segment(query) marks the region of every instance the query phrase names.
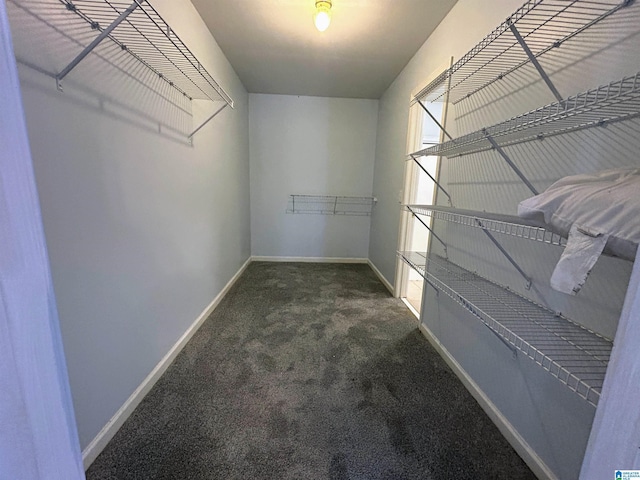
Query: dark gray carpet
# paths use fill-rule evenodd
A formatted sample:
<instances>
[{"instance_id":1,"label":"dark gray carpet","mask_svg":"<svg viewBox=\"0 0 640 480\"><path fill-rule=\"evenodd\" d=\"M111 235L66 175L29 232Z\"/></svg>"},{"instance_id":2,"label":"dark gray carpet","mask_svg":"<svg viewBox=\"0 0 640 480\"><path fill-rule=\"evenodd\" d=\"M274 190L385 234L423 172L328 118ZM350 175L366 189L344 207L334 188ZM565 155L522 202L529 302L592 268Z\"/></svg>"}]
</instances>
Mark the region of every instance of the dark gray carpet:
<instances>
[{"instance_id":1,"label":"dark gray carpet","mask_svg":"<svg viewBox=\"0 0 640 480\"><path fill-rule=\"evenodd\" d=\"M458 479L531 479L535 478L439 356L416 328L416 321L401 302L391 297L367 265L253 263L147 396L87 472L87 479Z\"/></svg>"}]
</instances>

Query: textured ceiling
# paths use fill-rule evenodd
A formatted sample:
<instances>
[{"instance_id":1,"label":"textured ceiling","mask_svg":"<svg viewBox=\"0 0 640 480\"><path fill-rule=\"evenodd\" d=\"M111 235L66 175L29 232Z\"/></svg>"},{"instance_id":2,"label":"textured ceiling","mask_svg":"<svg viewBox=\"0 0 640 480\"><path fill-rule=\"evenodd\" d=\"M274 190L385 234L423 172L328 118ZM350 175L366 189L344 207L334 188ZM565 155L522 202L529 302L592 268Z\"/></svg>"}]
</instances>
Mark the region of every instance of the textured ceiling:
<instances>
[{"instance_id":1,"label":"textured ceiling","mask_svg":"<svg viewBox=\"0 0 640 480\"><path fill-rule=\"evenodd\" d=\"M313 24L314 0L191 0L250 93L262 93L357 98L379 98L457 0L333 0L331 25L324 33L318 32Z\"/></svg>"}]
</instances>

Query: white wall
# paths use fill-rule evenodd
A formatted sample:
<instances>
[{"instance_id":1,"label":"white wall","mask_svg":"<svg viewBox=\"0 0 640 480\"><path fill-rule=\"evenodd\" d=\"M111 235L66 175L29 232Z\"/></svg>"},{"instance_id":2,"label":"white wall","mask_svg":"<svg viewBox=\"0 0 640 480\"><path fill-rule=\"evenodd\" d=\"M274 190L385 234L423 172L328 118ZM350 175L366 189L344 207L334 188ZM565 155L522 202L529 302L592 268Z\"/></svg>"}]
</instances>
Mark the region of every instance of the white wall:
<instances>
[{"instance_id":1,"label":"white wall","mask_svg":"<svg viewBox=\"0 0 640 480\"><path fill-rule=\"evenodd\" d=\"M578 476L595 409L529 360L520 356L516 358L487 328L444 295L436 296L432 288L426 288L421 320L523 440L532 459L536 454L548 470L546 474L569 479ZM485 1L460 0L383 96L380 101L374 184L374 194L380 200L371 220L370 259L390 282L394 279L399 217L398 193L402 187L410 94L452 55L456 61L522 4L521 0L498 0L487 10ZM607 258L600 259L581 293L575 298L549 290L549 277L562 249L511 238L499 238L533 280L534 286L530 292L524 289L524 281L480 231L435 221L435 231L448 243L451 260L558 311L608 337L614 336L631 268L630 262ZM640 5L635 3L544 57L541 62L564 97L637 73L640 68L640 56L637 48L640 37ZM640 122L634 120L600 129L594 129L507 148L510 155L541 192L561 176L637 164L637 130ZM532 195L494 151L442 160L441 182L452 196L456 207L515 214L518 202ZM507 78L479 95L463 101L449 109L447 129L455 135L478 129L553 101L553 97L532 68L527 67L511 78ZM446 205L446 199L440 194L438 203ZM443 251L434 243L433 248L438 254Z\"/></svg>"},{"instance_id":2,"label":"white wall","mask_svg":"<svg viewBox=\"0 0 640 480\"><path fill-rule=\"evenodd\" d=\"M634 400L640 395L640 357L637 346L640 341L640 331L637 320L640 316L640 261L636 260L631 278L619 327L615 338L616 346L612 356L603 390L603 397L599 404L581 471L581 480L597 480L610 476L615 469L640 470L640 455L638 451L636 439L640 433L640 413Z\"/></svg>"},{"instance_id":3,"label":"white wall","mask_svg":"<svg viewBox=\"0 0 640 480\"><path fill-rule=\"evenodd\" d=\"M65 81L65 93L56 92L55 81L29 68L21 68L21 85L42 210L81 445L84 449L250 256L248 97L245 89L189 0L154 0L153 5L236 102L235 110L227 108L195 136L192 147L179 136L191 127L190 116L155 97L146 87L90 56ZM54 33L42 26L26 33L40 41L40 58L56 58L62 45L41 41ZM194 103L194 125L207 114L204 103ZM19 55L30 53L26 45L15 45Z\"/></svg>"},{"instance_id":4,"label":"white wall","mask_svg":"<svg viewBox=\"0 0 640 480\"><path fill-rule=\"evenodd\" d=\"M250 94L251 207L252 256L295 257L368 258L370 217L360 216L286 214L290 194L370 196L372 188L378 101L373 100Z\"/></svg>"}]
</instances>

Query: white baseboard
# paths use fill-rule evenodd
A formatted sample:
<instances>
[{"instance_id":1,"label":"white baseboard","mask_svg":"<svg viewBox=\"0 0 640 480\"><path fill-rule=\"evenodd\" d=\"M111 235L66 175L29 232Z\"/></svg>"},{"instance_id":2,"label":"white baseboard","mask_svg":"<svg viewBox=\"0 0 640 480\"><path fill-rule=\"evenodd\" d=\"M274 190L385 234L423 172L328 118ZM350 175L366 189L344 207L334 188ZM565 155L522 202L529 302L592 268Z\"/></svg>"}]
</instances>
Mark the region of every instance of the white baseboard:
<instances>
[{"instance_id":1,"label":"white baseboard","mask_svg":"<svg viewBox=\"0 0 640 480\"><path fill-rule=\"evenodd\" d=\"M419 328L423 334L434 347L472 395L497 427L501 433L538 478L542 480L559 480L555 475L489 398L480 388L427 327L421 324Z\"/></svg>"},{"instance_id":2,"label":"white baseboard","mask_svg":"<svg viewBox=\"0 0 640 480\"><path fill-rule=\"evenodd\" d=\"M389 291L391 295L395 296L394 288L392 284L388 281L375 265L372 263L370 259L369 260L368 258L367 263L374 272L378 277L383 284Z\"/></svg>"},{"instance_id":3,"label":"white baseboard","mask_svg":"<svg viewBox=\"0 0 640 480\"><path fill-rule=\"evenodd\" d=\"M250 257L213 300L198 317L132 394L96 436L82 452L83 462L86 471L109 442L162 375L202 324L215 309L240 276L251 262Z\"/></svg>"},{"instance_id":4,"label":"white baseboard","mask_svg":"<svg viewBox=\"0 0 640 480\"><path fill-rule=\"evenodd\" d=\"M416 318L417 321L420 322L420 314L406 298L401 298L401 300L405 305L412 313Z\"/></svg>"},{"instance_id":5,"label":"white baseboard","mask_svg":"<svg viewBox=\"0 0 640 480\"><path fill-rule=\"evenodd\" d=\"M357 264L366 264L369 260L366 258L330 257L299 257L277 256L251 256L251 261L278 262L289 262L312 263L334 263Z\"/></svg>"}]
</instances>

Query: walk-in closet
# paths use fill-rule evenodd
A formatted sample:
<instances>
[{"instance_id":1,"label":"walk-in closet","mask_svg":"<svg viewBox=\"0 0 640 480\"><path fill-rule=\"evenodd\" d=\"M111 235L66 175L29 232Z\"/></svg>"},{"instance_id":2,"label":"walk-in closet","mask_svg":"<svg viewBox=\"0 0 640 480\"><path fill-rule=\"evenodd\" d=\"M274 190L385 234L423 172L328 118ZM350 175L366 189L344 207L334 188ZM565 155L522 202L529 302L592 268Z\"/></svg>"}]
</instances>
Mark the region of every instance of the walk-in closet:
<instances>
[{"instance_id":1,"label":"walk-in closet","mask_svg":"<svg viewBox=\"0 0 640 480\"><path fill-rule=\"evenodd\" d=\"M636 261L640 231L640 3L633 0L384 0L372 2L309 0L239 2L228 0L0 0L0 361L0 479L241 478L507 478L563 480L640 479L640 417L635 399L640 395L640 267Z\"/></svg>"}]
</instances>

